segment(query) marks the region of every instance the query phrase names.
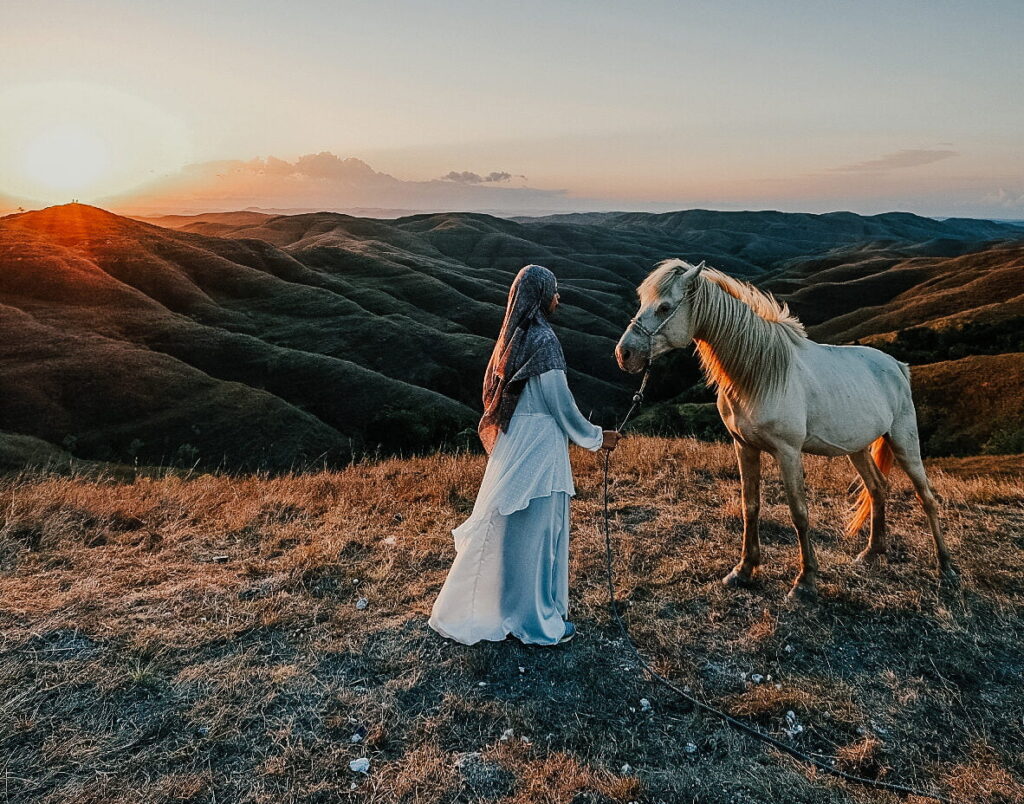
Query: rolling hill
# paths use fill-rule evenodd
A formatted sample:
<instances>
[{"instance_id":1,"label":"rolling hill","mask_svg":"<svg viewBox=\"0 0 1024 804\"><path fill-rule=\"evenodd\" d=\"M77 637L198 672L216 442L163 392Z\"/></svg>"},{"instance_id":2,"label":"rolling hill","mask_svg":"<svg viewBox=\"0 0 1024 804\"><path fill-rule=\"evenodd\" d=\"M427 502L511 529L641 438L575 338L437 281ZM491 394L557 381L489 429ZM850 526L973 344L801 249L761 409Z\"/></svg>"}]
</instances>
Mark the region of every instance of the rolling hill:
<instances>
[{"instance_id":1,"label":"rolling hill","mask_svg":"<svg viewBox=\"0 0 1024 804\"><path fill-rule=\"evenodd\" d=\"M176 217L159 226L76 204L0 218L0 432L37 439L7 444L7 456L54 454L77 459L279 471L322 463L337 465L368 451L413 451L473 441L482 371L500 321L508 285L521 265L540 261L558 274L564 304L556 324L570 364L570 381L584 411L609 424L622 408L633 381L617 371L612 348L634 308L633 288L657 260L672 255L708 260L740 274L785 285L798 309L835 308L838 316L858 314L835 300L847 290L829 262L856 249L873 248L915 263L947 252L977 263L979 296L988 306L1008 303L988 276L1006 256L975 257L990 239L1019 236L1015 227L978 221L935 221L904 214L874 216L685 212L664 215L624 213L513 220L463 212L380 220L330 213L271 215L248 212ZM677 394L697 378L690 359L681 354L653 389L664 398ZM906 268L922 282L941 270ZM878 304L892 304L898 293L880 294ZM857 325L880 334L879 325L858 321Z\"/></svg>"}]
</instances>

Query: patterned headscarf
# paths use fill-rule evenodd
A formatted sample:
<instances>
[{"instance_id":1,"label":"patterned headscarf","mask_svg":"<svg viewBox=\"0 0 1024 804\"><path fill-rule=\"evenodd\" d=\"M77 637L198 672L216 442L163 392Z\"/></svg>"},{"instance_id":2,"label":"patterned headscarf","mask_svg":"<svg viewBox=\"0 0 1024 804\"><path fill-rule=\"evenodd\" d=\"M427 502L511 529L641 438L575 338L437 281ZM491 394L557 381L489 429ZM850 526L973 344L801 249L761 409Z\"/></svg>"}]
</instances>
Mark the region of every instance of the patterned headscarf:
<instances>
[{"instance_id":1,"label":"patterned headscarf","mask_svg":"<svg viewBox=\"0 0 1024 804\"><path fill-rule=\"evenodd\" d=\"M556 278L550 270L538 265L528 265L519 271L510 289L503 323L484 376L483 389L484 412L477 429L485 450L490 454L500 431L506 431L526 382L529 378L553 369L565 370L566 365L561 346L546 317L546 312L557 290Z\"/></svg>"}]
</instances>

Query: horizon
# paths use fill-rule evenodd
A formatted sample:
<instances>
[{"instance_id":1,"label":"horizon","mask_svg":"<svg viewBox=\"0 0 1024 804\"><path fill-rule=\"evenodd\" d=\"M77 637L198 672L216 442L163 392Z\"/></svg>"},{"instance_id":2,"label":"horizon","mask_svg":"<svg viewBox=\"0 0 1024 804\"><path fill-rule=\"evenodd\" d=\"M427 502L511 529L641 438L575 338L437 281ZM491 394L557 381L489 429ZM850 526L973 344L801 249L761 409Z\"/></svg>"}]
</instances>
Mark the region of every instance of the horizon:
<instances>
[{"instance_id":1,"label":"horizon","mask_svg":"<svg viewBox=\"0 0 1024 804\"><path fill-rule=\"evenodd\" d=\"M1024 219L1024 111L1019 103L1024 59L1014 42L1024 8L1012 2L989 2L986 13L914 1L893 7L874 2L837 10L799 4L779 8L742 0L710 9L691 3L648 2L631 9L608 3L500 8L447 2L426 7L402 1L375 5L307 1L300 15L284 3L215 5L186 0L172 10L108 0L82 8L66 0L38 4L14 0L6 9L0 112L8 123L0 134L0 211L78 200L130 215L189 214L257 208L411 212L484 212L505 217L595 211L671 211L686 210L878 213L901 210L932 218Z\"/></svg>"},{"instance_id":2,"label":"horizon","mask_svg":"<svg viewBox=\"0 0 1024 804\"><path fill-rule=\"evenodd\" d=\"M353 211L342 209L269 209L254 207L235 209L172 212L148 214L117 210L76 200L31 207L19 207L13 210L0 209L0 218L74 207L87 207L109 215L146 223L155 222L159 226L162 219L183 218L249 213L275 217L324 214L336 214L348 217L382 220L396 220L409 217L443 215L479 215L510 220L593 214L611 215L634 214L669 215L679 213L704 212L716 214L738 214L759 215L776 214L821 217L839 215L854 215L864 218L880 218L890 216L907 215L935 221L974 220L1013 225L1024 225L1024 218L975 218L968 216L935 216L923 215L905 210L888 210L876 213L866 214L840 209L818 212L788 211L776 209L741 209L719 210L697 207L648 212L634 209L614 209L585 212L540 211L534 214L524 213L505 213L493 210L401 210L364 208ZM401 213L374 215L370 212Z\"/></svg>"}]
</instances>

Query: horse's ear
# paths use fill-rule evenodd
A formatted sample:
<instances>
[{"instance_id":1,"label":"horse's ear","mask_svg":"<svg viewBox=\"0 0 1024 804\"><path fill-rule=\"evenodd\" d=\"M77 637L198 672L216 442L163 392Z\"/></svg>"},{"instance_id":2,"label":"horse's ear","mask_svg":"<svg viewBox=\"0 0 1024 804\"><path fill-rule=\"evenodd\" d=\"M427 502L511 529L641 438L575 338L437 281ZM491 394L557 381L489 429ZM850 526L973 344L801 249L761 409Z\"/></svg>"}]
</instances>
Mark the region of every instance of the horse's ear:
<instances>
[{"instance_id":1,"label":"horse's ear","mask_svg":"<svg viewBox=\"0 0 1024 804\"><path fill-rule=\"evenodd\" d=\"M684 279L687 281L693 280L703 271L706 266L704 261L701 261L698 265L692 266L687 269L684 274Z\"/></svg>"}]
</instances>

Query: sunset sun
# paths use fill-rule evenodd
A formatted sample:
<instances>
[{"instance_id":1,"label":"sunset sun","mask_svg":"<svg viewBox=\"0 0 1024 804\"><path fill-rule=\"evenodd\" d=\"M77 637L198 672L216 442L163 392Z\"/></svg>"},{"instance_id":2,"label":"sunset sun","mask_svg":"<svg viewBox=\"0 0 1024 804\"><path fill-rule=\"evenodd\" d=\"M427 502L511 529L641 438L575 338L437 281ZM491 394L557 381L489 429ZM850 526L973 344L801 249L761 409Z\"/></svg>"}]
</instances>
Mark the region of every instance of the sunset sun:
<instances>
[{"instance_id":1,"label":"sunset sun","mask_svg":"<svg viewBox=\"0 0 1024 804\"><path fill-rule=\"evenodd\" d=\"M110 167L110 152L100 133L85 128L70 125L46 130L28 144L24 151L23 168L25 175L43 187L57 191L78 192L89 189L101 180Z\"/></svg>"},{"instance_id":2,"label":"sunset sun","mask_svg":"<svg viewBox=\"0 0 1024 804\"><path fill-rule=\"evenodd\" d=\"M91 202L112 197L179 169L188 161L188 137L183 124L165 111L140 98L100 86L69 82L27 85L0 93L0 119L5 121L0 133L0 193L46 203L60 203L76 198Z\"/></svg>"}]
</instances>

